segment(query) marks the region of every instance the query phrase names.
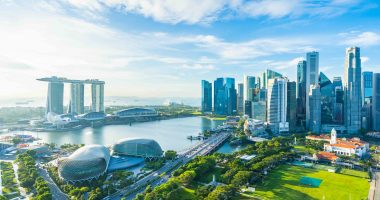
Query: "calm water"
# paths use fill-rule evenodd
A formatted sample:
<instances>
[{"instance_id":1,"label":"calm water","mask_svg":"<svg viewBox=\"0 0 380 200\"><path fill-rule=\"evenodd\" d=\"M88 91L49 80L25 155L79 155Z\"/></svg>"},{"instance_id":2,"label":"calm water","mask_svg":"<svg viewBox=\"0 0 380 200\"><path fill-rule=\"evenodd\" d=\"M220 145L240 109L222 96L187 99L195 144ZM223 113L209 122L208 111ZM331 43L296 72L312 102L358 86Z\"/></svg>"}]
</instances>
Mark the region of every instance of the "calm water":
<instances>
[{"instance_id":1,"label":"calm water","mask_svg":"<svg viewBox=\"0 0 380 200\"><path fill-rule=\"evenodd\" d=\"M123 138L132 138L136 137L153 139L157 141L164 150L173 150L180 151L192 145L199 141L189 141L186 137L190 135L196 135L200 132L207 129L214 128L222 123L224 121L214 121L200 117L190 117L186 118L179 118L167 120L148 122L131 124L133 126L125 125L111 125L95 128L87 128L79 130L64 132L32 132L28 131L22 132L14 132L10 134L19 133L29 134L40 137L44 143L55 143L59 145L68 143L79 144L95 144L110 145Z\"/></svg>"}]
</instances>

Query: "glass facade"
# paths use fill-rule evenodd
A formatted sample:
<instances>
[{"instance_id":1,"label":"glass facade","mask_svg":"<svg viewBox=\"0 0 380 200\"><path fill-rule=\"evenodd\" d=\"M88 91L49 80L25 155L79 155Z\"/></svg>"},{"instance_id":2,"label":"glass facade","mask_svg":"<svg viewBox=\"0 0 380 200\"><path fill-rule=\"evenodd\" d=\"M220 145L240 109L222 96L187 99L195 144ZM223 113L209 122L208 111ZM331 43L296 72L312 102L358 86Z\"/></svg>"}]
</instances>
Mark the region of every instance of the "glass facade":
<instances>
[{"instance_id":1,"label":"glass facade","mask_svg":"<svg viewBox=\"0 0 380 200\"><path fill-rule=\"evenodd\" d=\"M212 84L209 82L205 80L202 80L202 101L201 110L203 113L206 112L212 112Z\"/></svg>"},{"instance_id":2,"label":"glass facade","mask_svg":"<svg viewBox=\"0 0 380 200\"><path fill-rule=\"evenodd\" d=\"M132 156L148 158L155 157L161 157L163 152L160 146L156 141L149 139L131 139L127 138L129 139L124 139L119 141L115 144L112 147L113 153L116 154Z\"/></svg>"},{"instance_id":3,"label":"glass facade","mask_svg":"<svg viewBox=\"0 0 380 200\"><path fill-rule=\"evenodd\" d=\"M63 114L64 112L63 106L64 92L64 84L60 82L49 82L48 87L47 105L47 109L46 112L47 113L51 112L57 114Z\"/></svg>"}]
</instances>

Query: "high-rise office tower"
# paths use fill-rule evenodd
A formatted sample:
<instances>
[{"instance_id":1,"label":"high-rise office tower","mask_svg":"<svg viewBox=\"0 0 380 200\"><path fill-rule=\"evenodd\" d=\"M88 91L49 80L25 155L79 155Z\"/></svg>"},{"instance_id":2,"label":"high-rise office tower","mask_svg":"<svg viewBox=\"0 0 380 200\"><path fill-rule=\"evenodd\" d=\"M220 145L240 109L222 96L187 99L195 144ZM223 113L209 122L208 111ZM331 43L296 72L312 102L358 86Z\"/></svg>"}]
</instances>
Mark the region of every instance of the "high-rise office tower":
<instances>
[{"instance_id":1,"label":"high-rise office tower","mask_svg":"<svg viewBox=\"0 0 380 200\"><path fill-rule=\"evenodd\" d=\"M306 129L309 130L310 114L310 105L309 101L310 94L309 96L310 90L312 85L314 85L318 84L319 74L319 53L314 51L312 52L308 52L306 55L306 102L305 100L306 108Z\"/></svg>"},{"instance_id":2,"label":"high-rise office tower","mask_svg":"<svg viewBox=\"0 0 380 200\"><path fill-rule=\"evenodd\" d=\"M256 77L256 88L257 88L261 89L262 87L262 81L260 77L258 77L260 76Z\"/></svg>"},{"instance_id":3,"label":"high-rise office tower","mask_svg":"<svg viewBox=\"0 0 380 200\"><path fill-rule=\"evenodd\" d=\"M253 99L253 89L257 88L256 87L256 77L252 76L246 76L245 74L244 79L244 101L247 100L252 101Z\"/></svg>"},{"instance_id":4,"label":"high-rise office tower","mask_svg":"<svg viewBox=\"0 0 380 200\"><path fill-rule=\"evenodd\" d=\"M288 82L287 78L274 78L268 80L267 91L267 121L272 131L277 134L287 132L289 131L289 124L286 119L287 113L287 82Z\"/></svg>"},{"instance_id":5,"label":"high-rise office tower","mask_svg":"<svg viewBox=\"0 0 380 200\"><path fill-rule=\"evenodd\" d=\"M269 79L279 78L282 77L282 74L274 71L272 70L267 69L262 75L262 86L263 84L262 88L266 88L267 90L267 83Z\"/></svg>"},{"instance_id":6,"label":"high-rise office tower","mask_svg":"<svg viewBox=\"0 0 380 200\"><path fill-rule=\"evenodd\" d=\"M296 86L297 86L296 82L288 82L287 85L287 122L289 122L289 131L296 131L297 111L297 105L296 90Z\"/></svg>"},{"instance_id":7,"label":"high-rise office tower","mask_svg":"<svg viewBox=\"0 0 380 200\"><path fill-rule=\"evenodd\" d=\"M371 130L372 126L372 113L371 115L372 109L372 104L373 76L373 72L363 72L362 75L362 82L361 86L362 96L362 128L366 130Z\"/></svg>"},{"instance_id":8,"label":"high-rise office tower","mask_svg":"<svg viewBox=\"0 0 380 200\"><path fill-rule=\"evenodd\" d=\"M245 106L244 111L244 115L246 115L250 118L252 118L252 101L247 100L245 101L244 102L244 108Z\"/></svg>"},{"instance_id":9,"label":"high-rise office tower","mask_svg":"<svg viewBox=\"0 0 380 200\"><path fill-rule=\"evenodd\" d=\"M306 69L307 65L305 60L301 60L297 65L297 76L296 80L297 84L296 90L297 106L297 111L296 109L297 115L297 125L301 130L305 130L306 110Z\"/></svg>"},{"instance_id":10,"label":"high-rise office tower","mask_svg":"<svg viewBox=\"0 0 380 200\"><path fill-rule=\"evenodd\" d=\"M225 105L226 107L226 114L229 115L236 115L237 111L237 94L235 86L235 79L233 78L226 78L225 81L225 90L226 96L225 94L226 100L225 99L226 103Z\"/></svg>"},{"instance_id":11,"label":"high-rise office tower","mask_svg":"<svg viewBox=\"0 0 380 200\"><path fill-rule=\"evenodd\" d=\"M52 81L48 83L48 89L47 102L47 106L46 113L53 112L51 113L59 114L63 114L64 112L63 106L64 92L64 84L61 82L56 82Z\"/></svg>"},{"instance_id":12,"label":"high-rise office tower","mask_svg":"<svg viewBox=\"0 0 380 200\"><path fill-rule=\"evenodd\" d=\"M83 114L84 112L84 84L82 83L71 83L70 89L71 89L70 103L69 106L68 113L75 114Z\"/></svg>"},{"instance_id":13,"label":"high-rise office tower","mask_svg":"<svg viewBox=\"0 0 380 200\"><path fill-rule=\"evenodd\" d=\"M244 111L244 85L243 83L239 83L238 85L237 96L237 107L238 113L243 113Z\"/></svg>"},{"instance_id":14,"label":"high-rise office tower","mask_svg":"<svg viewBox=\"0 0 380 200\"><path fill-rule=\"evenodd\" d=\"M341 77L334 77L332 85L334 94L332 95L334 96L333 103L333 123L336 124L343 124L344 122L344 115L343 117L344 109L344 93L342 81Z\"/></svg>"},{"instance_id":15,"label":"high-rise office tower","mask_svg":"<svg viewBox=\"0 0 380 200\"><path fill-rule=\"evenodd\" d=\"M373 76L372 101L372 129L376 131L380 131L380 73L374 73Z\"/></svg>"},{"instance_id":16,"label":"high-rise office tower","mask_svg":"<svg viewBox=\"0 0 380 200\"><path fill-rule=\"evenodd\" d=\"M351 134L359 133L361 126L361 106L362 108L361 99L361 65L360 52L360 48L356 47L351 47L346 49L345 67L344 80L345 102L345 110L344 114L345 118L345 125L348 133Z\"/></svg>"},{"instance_id":17,"label":"high-rise office tower","mask_svg":"<svg viewBox=\"0 0 380 200\"><path fill-rule=\"evenodd\" d=\"M310 126L309 130L313 132L314 133L320 133L321 127L321 94L320 89L318 84L317 84L310 86L309 100L310 98L309 104L310 102L309 108L310 106L310 120L309 124Z\"/></svg>"},{"instance_id":18,"label":"high-rise office tower","mask_svg":"<svg viewBox=\"0 0 380 200\"><path fill-rule=\"evenodd\" d=\"M266 120L266 107L265 94L263 93L263 89L255 88L254 90L253 88L253 92L252 111L252 118L264 121Z\"/></svg>"},{"instance_id":19,"label":"high-rise office tower","mask_svg":"<svg viewBox=\"0 0 380 200\"><path fill-rule=\"evenodd\" d=\"M209 82L205 80L202 80L202 102L201 109L202 113L212 112L212 84Z\"/></svg>"},{"instance_id":20,"label":"high-rise office tower","mask_svg":"<svg viewBox=\"0 0 380 200\"><path fill-rule=\"evenodd\" d=\"M92 112L104 112L104 84L100 83L93 83L91 86L92 102L91 106L92 108Z\"/></svg>"},{"instance_id":21,"label":"high-rise office tower","mask_svg":"<svg viewBox=\"0 0 380 200\"><path fill-rule=\"evenodd\" d=\"M217 78L214 82L214 113L220 115L225 115L225 109L224 111L225 105L225 93L224 82L224 78Z\"/></svg>"},{"instance_id":22,"label":"high-rise office tower","mask_svg":"<svg viewBox=\"0 0 380 200\"><path fill-rule=\"evenodd\" d=\"M319 79L320 90L321 96L321 123L324 124L331 124L333 120L333 104L334 96L333 85L330 79L322 72L320 72Z\"/></svg>"}]
</instances>

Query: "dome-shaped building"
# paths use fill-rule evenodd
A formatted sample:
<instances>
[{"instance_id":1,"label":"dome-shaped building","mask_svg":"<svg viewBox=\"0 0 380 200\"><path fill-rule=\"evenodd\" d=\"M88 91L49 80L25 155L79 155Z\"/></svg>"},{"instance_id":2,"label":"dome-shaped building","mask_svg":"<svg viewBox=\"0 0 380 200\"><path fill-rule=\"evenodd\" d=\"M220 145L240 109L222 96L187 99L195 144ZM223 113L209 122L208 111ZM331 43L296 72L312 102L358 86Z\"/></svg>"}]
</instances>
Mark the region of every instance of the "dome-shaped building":
<instances>
[{"instance_id":1,"label":"dome-shaped building","mask_svg":"<svg viewBox=\"0 0 380 200\"><path fill-rule=\"evenodd\" d=\"M120 140L118 142L113 145L112 149L114 154L132 156L148 158L161 157L163 152L160 146L156 141L151 139L135 138L128 138Z\"/></svg>"},{"instance_id":2,"label":"dome-shaped building","mask_svg":"<svg viewBox=\"0 0 380 200\"><path fill-rule=\"evenodd\" d=\"M110 158L110 154L109 150L105 146L99 145L87 145L78 149L66 159L60 161L58 165L58 171L59 175L62 179L66 181L73 182L81 181L95 179L104 174L107 170Z\"/></svg>"}]
</instances>

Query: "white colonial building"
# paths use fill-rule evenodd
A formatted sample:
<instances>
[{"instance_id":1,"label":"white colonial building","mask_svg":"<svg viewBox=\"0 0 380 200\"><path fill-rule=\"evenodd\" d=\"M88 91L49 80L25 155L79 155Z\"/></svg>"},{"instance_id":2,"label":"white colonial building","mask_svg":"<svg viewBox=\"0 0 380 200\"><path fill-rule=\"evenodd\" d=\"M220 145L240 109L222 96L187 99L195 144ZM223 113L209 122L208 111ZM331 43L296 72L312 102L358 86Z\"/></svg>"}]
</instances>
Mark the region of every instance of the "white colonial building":
<instances>
[{"instance_id":1,"label":"white colonial building","mask_svg":"<svg viewBox=\"0 0 380 200\"><path fill-rule=\"evenodd\" d=\"M362 141L358 138L354 138L348 139L344 138L340 139L337 139L337 134L335 129L334 128L331 132L331 134L330 143L328 143L324 144L324 151L328 152L332 152L336 154L337 155L342 155L347 156L356 155L360 157L361 157L369 151L369 144L363 141Z\"/></svg>"},{"instance_id":2,"label":"white colonial building","mask_svg":"<svg viewBox=\"0 0 380 200\"><path fill-rule=\"evenodd\" d=\"M250 138L251 137L255 137L263 135L266 135L265 126L264 122L260 120L250 118L246 120L244 124L244 129L245 133L249 133Z\"/></svg>"}]
</instances>

